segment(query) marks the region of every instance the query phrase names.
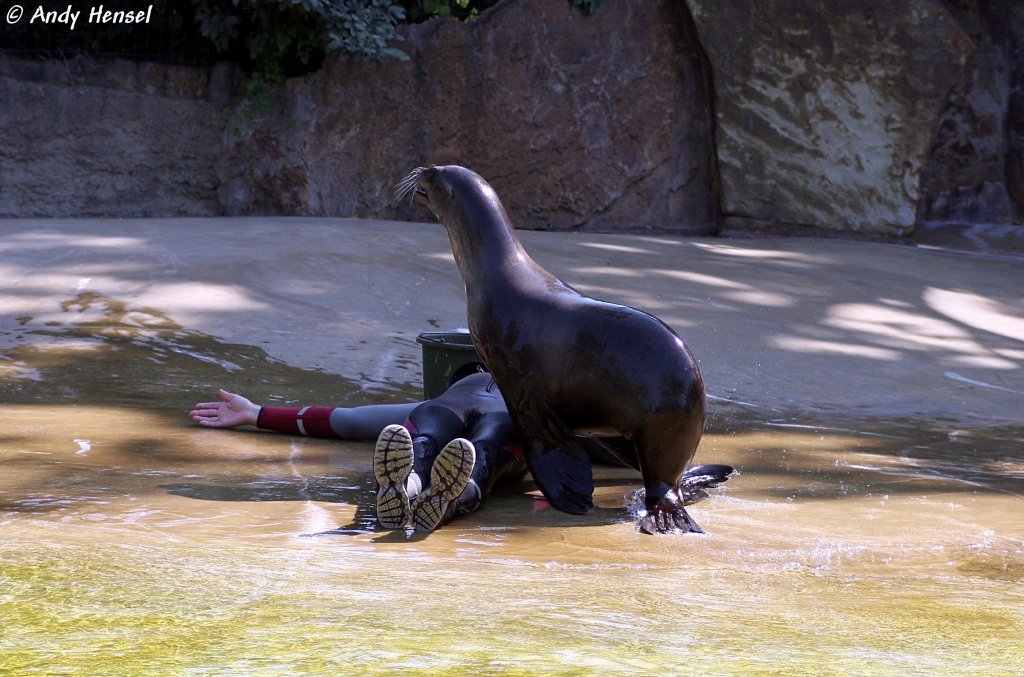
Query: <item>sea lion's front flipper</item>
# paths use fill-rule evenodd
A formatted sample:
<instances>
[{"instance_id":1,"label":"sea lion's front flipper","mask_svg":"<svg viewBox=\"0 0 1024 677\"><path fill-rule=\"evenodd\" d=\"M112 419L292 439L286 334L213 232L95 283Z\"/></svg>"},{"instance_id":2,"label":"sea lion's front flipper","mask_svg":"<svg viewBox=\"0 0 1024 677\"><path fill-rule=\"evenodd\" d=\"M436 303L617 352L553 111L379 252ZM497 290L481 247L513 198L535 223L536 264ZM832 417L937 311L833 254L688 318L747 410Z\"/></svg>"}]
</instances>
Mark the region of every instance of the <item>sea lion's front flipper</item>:
<instances>
[{"instance_id":1,"label":"sea lion's front flipper","mask_svg":"<svg viewBox=\"0 0 1024 677\"><path fill-rule=\"evenodd\" d=\"M572 514L584 514L594 509L592 498L594 486L590 459L576 440L569 440L552 445L531 444L526 454L526 459L534 480L548 501L557 509Z\"/></svg>"},{"instance_id":2,"label":"sea lion's front flipper","mask_svg":"<svg viewBox=\"0 0 1024 677\"><path fill-rule=\"evenodd\" d=\"M646 503L646 507L639 519L639 529L646 533L703 533L703 531L687 512L685 506L691 505L709 497L705 489L716 487L736 472L732 466L717 464L708 464L692 467L687 470L680 479L678 486L668 491L660 498Z\"/></svg>"},{"instance_id":3,"label":"sea lion's front flipper","mask_svg":"<svg viewBox=\"0 0 1024 677\"><path fill-rule=\"evenodd\" d=\"M523 438L529 441L524 447L524 456L534 481L553 507L571 514L584 514L594 509L592 498L594 487L590 457L585 447L544 397L517 385L530 382L528 376L524 374L515 379L512 386L503 390L510 413Z\"/></svg>"},{"instance_id":4,"label":"sea lion's front flipper","mask_svg":"<svg viewBox=\"0 0 1024 677\"><path fill-rule=\"evenodd\" d=\"M682 500L676 495L675 491L671 491L654 506L648 508L640 515L638 526L642 532L650 534L681 533L705 533L686 511Z\"/></svg>"}]
</instances>

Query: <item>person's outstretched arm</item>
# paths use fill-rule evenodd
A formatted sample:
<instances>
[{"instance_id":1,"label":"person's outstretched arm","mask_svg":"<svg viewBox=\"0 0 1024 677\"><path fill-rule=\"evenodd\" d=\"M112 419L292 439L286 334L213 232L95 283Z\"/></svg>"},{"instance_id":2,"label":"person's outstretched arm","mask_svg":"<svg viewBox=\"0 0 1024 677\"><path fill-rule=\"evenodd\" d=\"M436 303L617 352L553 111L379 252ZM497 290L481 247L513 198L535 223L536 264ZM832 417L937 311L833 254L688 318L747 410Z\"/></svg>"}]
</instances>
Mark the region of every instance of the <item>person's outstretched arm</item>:
<instances>
[{"instance_id":1,"label":"person's outstretched arm","mask_svg":"<svg viewBox=\"0 0 1024 677\"><path fill-rule=\"evenodd\" d=\"M218 390L219 401L196 404L190 414L191 418L203 427L224 428L251 425L264 429L290 434L317 437L331 437L354 440L375 440L382 429L388 425L404 423L411 412L420 403L371 405L350 408L314 406L298 407L281 407L261 406L253 403L243 396Z\"/></svg>"}]
</instances>

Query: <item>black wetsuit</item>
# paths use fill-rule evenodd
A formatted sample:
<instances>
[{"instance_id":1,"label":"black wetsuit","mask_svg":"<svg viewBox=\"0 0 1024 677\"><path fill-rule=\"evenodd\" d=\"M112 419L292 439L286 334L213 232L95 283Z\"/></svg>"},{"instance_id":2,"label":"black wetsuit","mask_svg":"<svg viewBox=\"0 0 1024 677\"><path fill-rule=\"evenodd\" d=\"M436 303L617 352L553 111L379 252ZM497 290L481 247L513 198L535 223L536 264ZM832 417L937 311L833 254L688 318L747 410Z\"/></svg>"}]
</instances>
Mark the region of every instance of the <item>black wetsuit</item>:
<instances>
[{"instance_id":1,"label":"black wetsuit","mask_svg":"<svg viewBox=\"0 0 1024 677\"><path fill-rule=\"evenodd\" d=\"M376 405L353 407L262 407L257 424L261 428L294 434L355 440L375 440L387 425L398 423L404 425L413 437L414 459L411 493L415 493L430 480L430 467L447 442L460 437L472 442L477 453L470 484L458 499L450 504L450 510L462 513L474 512L498 482L522 478L527 471L518 437L500 392L489 374L476 373L459 380L439 397L419 403Z\"/></svg>"},{"instance_id":2,"label":"black wetsuit","mask_svg":"<svg viewBox=\"0 0 1024 677\"><path fill-rule=\"evenodd\" d=\"M428 481L431 466L442 448L453 439L461 437L473 442L476 452L476 459L470 484L456 502L458 512L468 513L476 510L481 502L499 482L518 479L524 476L527 470L518 436L500 392L489 374L477 373L466 377L457 382L438 398L421 403L411 411L405 424L413 438L414 456L413 470L423 483Z\"/></svg>"}]
</instances>

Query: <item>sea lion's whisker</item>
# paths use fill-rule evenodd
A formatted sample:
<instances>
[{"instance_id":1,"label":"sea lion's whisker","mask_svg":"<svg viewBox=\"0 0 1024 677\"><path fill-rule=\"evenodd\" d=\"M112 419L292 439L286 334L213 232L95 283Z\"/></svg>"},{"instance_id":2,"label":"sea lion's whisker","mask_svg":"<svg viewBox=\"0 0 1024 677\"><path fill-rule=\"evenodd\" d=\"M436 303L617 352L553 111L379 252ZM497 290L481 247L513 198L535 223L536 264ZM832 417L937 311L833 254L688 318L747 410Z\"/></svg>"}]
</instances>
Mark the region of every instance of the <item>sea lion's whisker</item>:
<instances>
[{"instance_id":1,"label":"sea lion's whisker","mask_svg":"<svg viewBox=\"0 0 1024 677\"><path fill-rule=\"evenodd\" d=\"M401 202L408 196L411 203L418 182L422 173L427 168L423 167L418 167L413 170L395 186L394 193L396 202Z\"/></svg>"}]
</instances>

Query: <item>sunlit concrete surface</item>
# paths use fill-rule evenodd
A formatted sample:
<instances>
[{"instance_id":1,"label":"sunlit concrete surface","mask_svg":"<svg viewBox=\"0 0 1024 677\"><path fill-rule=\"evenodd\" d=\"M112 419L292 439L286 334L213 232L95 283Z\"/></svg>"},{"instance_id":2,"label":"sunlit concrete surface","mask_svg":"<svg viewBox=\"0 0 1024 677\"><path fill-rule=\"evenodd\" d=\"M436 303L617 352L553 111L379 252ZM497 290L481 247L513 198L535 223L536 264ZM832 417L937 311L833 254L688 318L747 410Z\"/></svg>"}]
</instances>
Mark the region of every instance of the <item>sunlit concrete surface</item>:
<instances>
[{"instance_id":1,"label":"sunlit concrete surface","mask_svg":"<svg viewBox=\"0 0 1024 677\"><path fill-rule=\"evenodd\" d=\"M523 243L538 262L585 293L643 308L662 318L685 338L701 364L714 414L748 409L769 417L799 412L823 419L874 416L940 418L974 423L1019 421L1024 410L1024 256L916 248L908 246L812 239L699 239L679 237L520 232ZM97 347L86 335L72 341L52 329L78 326L115 312L130 327L174 326L232 344L255 346L288 365L344 376L371 393L405 391L421 382L419 332L465 327L464 294L443 228L437 223L415 224L342 219L250 218L244 219L58 220L0 221L0 341L67 357ZM0 375L30 379L34 367L14 359L0 363ZM195 351L196 361L220 358ZM32 333L38 327L50 328L49 337Z\"/></svg>"}]
</instances>

